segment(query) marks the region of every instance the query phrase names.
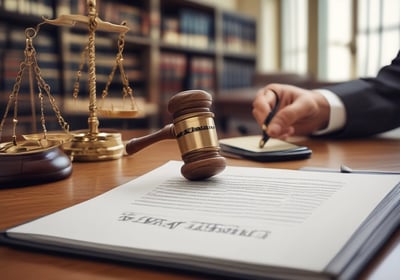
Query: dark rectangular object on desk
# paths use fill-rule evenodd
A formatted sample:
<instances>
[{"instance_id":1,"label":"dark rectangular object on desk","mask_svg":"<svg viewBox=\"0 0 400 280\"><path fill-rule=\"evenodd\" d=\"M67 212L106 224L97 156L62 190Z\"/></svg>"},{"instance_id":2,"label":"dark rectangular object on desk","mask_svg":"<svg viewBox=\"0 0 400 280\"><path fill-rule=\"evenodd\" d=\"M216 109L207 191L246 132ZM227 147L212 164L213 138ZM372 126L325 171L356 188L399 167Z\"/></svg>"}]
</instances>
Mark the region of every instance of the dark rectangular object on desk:
<instances>
[{"instance_id":1,"label":"dark rectangular object on desk","mask_svg":"<svg viewBox=\"0 0 400 280\"><path fill-rule=\"evenodd\" d=\"M244 136L242 137L237 137L222 139L219 142L221 150L221 154L228 157L234 157L247 159L255 161L266 162L284 161L305 159L310 157L312 153L312 150L305 146L301 146L277 139L270 139L262 149L257 146L262 136Z\"/></svg>"}]
</instances>

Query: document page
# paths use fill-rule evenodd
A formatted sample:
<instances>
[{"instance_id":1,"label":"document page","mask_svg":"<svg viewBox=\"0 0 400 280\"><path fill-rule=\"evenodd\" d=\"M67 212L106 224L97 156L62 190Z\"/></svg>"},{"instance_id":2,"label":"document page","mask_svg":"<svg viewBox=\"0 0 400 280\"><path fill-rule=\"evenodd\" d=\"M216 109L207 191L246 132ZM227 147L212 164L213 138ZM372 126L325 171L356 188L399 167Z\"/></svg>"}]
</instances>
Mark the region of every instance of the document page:
<instances>
[{"instance_id":1,"label":"document page","mask_svg":"<svg viewBox=\"0 0 400 280\"><path fill-rule=\"evenodd\" d=\"M200 263L217 266L222 265L229 267L230 261L236 264L236 270L247 264L275 267L287 267L304 270L322 271L335 256L376 206L400 182L400 176L390 175L368 175L328 173L277 169L228 166L224 172L205 181L188 181L179 173L183 162L171 161L142 176L93 199L9 230L8 235L17 238L81 248L94 248L116 252L129 256L141 255L148 258L173 259L179 263Z\"/></svg>"}]
</instances>

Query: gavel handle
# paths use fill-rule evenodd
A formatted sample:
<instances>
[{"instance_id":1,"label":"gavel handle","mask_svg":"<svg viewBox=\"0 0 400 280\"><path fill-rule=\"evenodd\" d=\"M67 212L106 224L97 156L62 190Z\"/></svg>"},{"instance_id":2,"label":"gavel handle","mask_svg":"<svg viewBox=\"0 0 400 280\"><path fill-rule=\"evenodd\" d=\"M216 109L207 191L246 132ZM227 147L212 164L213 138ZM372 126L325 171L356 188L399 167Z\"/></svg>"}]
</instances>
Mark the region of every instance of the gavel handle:
<instances>
[{"instance_id":1,"label":"gavel handle","mask_svg":"<svg viewBox=\"0 0 400 280\"><path fill-rule=\"evenodd\" d=\"M129 154L130 155L137 152L142 149L152 144L162 140L175 138L174 125L172 124L168 124L161 129L151 134L142 137L134 138L128 141L125 148L128 155Z\"/></svg>"}]
</instances>

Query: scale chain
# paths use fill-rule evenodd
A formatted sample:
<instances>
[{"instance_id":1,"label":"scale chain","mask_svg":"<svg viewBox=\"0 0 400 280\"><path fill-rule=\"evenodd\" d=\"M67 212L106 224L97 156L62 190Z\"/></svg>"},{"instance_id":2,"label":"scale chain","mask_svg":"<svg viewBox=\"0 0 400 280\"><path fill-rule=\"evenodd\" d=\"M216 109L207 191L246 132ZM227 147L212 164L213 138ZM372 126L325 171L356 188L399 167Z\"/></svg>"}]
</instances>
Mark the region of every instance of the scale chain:
<instances>
[{"instance_id":1,"label":"scale chain","mask_svg":"<svg viewBox=\"0 0 400 280\"><path fill-rule=\"evenodd\" d=\"M26 38L26 44L24 52L25 58L23 62L21 62L17 76L11 92L9 98L0 126L0 140L1 140L4 124L10 110L12 102L14 102L13 127L13 133L12 137L14 145L17 145L16 140L16 128L18 121L18 98L22 80L26 67L29 66L29 82L32 98L33 94L33 90L32 69L36 80L39 92L38 97L40 101L41 123L45 140L47 137L47 132L44 114L43 89L46 93L53 110L56 115L59 124L65 132L69 133L69 125L62 116L55 99L52 95L49 86L42 77L40 68L37 62L37 54L33 44L32 40L37 34L37 30L33 28L27 28L25 32ZM32 113L35 114L34 107L32 107ZM33 117L35 121L36 116Z\"/></svg>"}]
</instances>

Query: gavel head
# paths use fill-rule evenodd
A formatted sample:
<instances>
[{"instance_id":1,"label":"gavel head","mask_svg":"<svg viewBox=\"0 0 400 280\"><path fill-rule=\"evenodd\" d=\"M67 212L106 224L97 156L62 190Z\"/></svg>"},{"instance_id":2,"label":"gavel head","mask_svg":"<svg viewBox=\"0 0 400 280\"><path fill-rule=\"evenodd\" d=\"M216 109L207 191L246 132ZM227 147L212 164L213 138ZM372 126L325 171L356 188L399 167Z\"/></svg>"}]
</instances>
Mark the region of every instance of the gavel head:
<instances>
[{"instance_id":1,"label":"gavel head","mask_svg":"<svg viewBox=\"0 0 400 280\"><path fill-rule=\"evenodd\" d=\"M184 164L181 169L182 176L190 180L200 180L208 178L217 174L224 170L226 165L226 160L220 154L217 134L215 124L213 119L214 115L210 110L212 103L212 98L210 94L201 90L189 90L178 93L171 98L168 104L168 111L173 115L173 124L174 134L177 140Z\"/></svg>"}]
</instances>

